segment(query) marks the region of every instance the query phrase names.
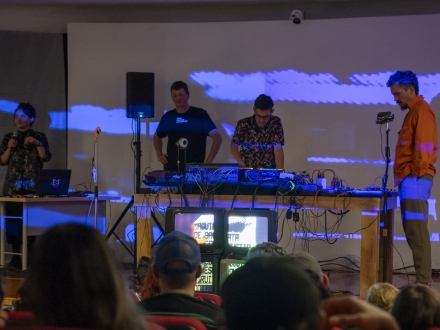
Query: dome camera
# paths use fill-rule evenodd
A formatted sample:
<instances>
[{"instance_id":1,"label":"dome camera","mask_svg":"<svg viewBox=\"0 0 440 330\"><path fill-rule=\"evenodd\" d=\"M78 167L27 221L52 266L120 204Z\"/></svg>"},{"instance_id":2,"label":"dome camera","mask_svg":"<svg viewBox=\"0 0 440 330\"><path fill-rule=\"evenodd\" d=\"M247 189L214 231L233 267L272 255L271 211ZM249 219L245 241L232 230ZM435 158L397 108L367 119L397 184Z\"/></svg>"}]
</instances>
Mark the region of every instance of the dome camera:
<instances>
[{"instance_id":1,"label":"dome camera","mask_svg":"<svg viewBox=\"0 0 440 330\"><path fill-rule=\"evenodd\" d=\"M293 10L291 13L290 18L293 22L295 24L300 24L302 19L303 19L303 12L299 10Z\"/></svg>"}]
</instances>

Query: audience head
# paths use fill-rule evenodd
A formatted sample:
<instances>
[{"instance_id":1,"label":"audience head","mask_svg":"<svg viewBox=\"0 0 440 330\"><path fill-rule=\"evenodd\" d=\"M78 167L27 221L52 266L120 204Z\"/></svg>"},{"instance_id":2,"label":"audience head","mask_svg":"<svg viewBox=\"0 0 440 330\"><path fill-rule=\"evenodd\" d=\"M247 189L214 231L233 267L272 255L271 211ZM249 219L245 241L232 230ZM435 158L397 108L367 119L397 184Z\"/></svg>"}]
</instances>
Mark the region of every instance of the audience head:
<instances>
[{"instance_id":1,"label":"audience head","mask_svg":"<svg viewBox=\"0 0 440 330\"><path fill-rule=\"evenodd\" d=\"M153 265L150 265L146 274L141 291L140 292L140 297L142 300L150 298L159 295L160 293L159 279L158 279L153 270Z\"/></svg>"},{"instance_id":2,"label":"audience head","mask_svg":"<svg viewBox=\"0 0 440 330\"><path fill-rule=\"evenodd\" d=\"M320 300L317 288L303 269L295 265L286 258L262 256L251 259L243 266L233 272L225 281L222 288L223 307L226 313L228 330L260 330L282 329L286 330L303 329L319 329L320 313L319 308Z\"/></svg>"},{"instance_id":3,"label":"audience head","mask_svg":"<svg viewBox=\"0 0 440 330\"><path fill-rule=\"evenodd\" d=\"M93 228L77 224L66 224L51 228L38 238L33 250L29 265L28 272L20 292L22 300L22 309L33 312L36 324L45 326L87 328L114 329L144 329L144 321L136 312L134 302L130 299L128 290L125 286L108 247L104 236Z\"/></svg>"},{"instance_id":4,"label":"audience head","mask_svg":"<svg viewBox=\"0 0 440 330\"><path fill-rule=\"evenodd\" d=\"M247 260L249 260L255 257L260 256L275 256L280 257L286 255L286 252L284 248L275 243L269 242L263 242L253 247L248 251Z\"/></svg>"},{"instance_id":5,"label":"audience head","mask_svg":"<svg viewBox=\"0 0 440 330\"><path fill-rule=\"evenodd\" d=\"M390 312L392 304L399 291L396 287L389 283L376 283L371 286L368 290L366 296L366 301L384 310Z\"/></svg>"},{"instance_id":6,"label":"audience head","mask_svg":"<svg viewBox=\"0 0 440 330\"><path fill-rule=\"evenodd\" d=\"M329 283L329 281L328 276L323 273L321 268L317 260L310 254L306 252L302 251L300 252L287 254L286 257L289 258L295 263L309 270L317 275L324 286L328 287Z\"/></svg>"},{"instance_id":7,"label":"audience head","mask_svg":"<svg viewBox=\"0 0 440 330\"><path fill-rule=\"evenodd\" d=\"M182 292L193 293L196 282L202 271L201 266L201 257L199 245L195 239L188 235L178 231L173 231L165 236L159 244L155 257L154 270L155 274L159 279L159 284L161 293L182 291Z\"/></svg>"},{"instance_id":8,"label":"audience head","mask_svg":"<svg viewBox=\"0 0 440 330\"><path fill-rule=\"evenodd\" d=\"M331 293L328 287L329 281L328 276L323 273L319 264L315 258L307 252L301 251L302 252L288 254L284 257L291 262L304 270L311 278L320 292L321 299L326 299L330 297Z\"/></svg>"},{"instance_id":9,"label":"audience head","mask_svg":"<svg viewBox=\"0 0 440 330\"><path fill-rule=\"evenodd\" d=\"M437 293L427 286L417 284L403 288L402 288L394 300L391 310L391 314L396 318L401 330L415 330L432 328L436 327L440 327L440 297Z\"/></svg>"}]
</instances>

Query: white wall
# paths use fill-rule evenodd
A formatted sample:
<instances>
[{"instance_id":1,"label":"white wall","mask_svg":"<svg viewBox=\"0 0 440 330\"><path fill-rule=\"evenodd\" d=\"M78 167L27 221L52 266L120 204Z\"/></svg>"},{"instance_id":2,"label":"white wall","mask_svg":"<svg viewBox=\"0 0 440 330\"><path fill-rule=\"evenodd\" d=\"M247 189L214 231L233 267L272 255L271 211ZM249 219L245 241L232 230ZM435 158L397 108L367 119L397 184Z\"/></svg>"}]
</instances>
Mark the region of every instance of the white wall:
<instances>
[{"instance_id":1,"label":"white wall","mask_svg":"<svg viewBox=\"0 0 440 330\"><path fill-rule=\"evenodd\" d=\"M385 84L390 72L409 69L419 74L422 82L420 92L428 98L437 114L440 106L437 94L440 89L438 76L429 76L440 73L440 63L437 58L440 48L440 44L433 33L440 27L439 15L369 18L305 21L300 25L294 25L289 21L208 23L68 24L69 98L68 166L73 170L72 183L89 182L93 147L93 129L100 125L103 131L99 138L100 191L116 191L127 197L133 193L133 154L131 150L131 120L125 118L125 73L129 71L156 72L156 115L152 122L159 120L164 109L173 108L168 89L174 80L188 81L191 93L190 104L207 109L220 131L224 141L216 162L228 162L230 138L227 134L226 125L235 126L237 120L252 114L252 102L241 102L229 93L221 101L206 94L206 88L189 77L192 73L204 71L237 74L231 78L236 88L242 78L250 79L251 73L259 73L258 83L246 83L251 100L261 92L277 96L274 113L282 118L285 132L285 169L291 171L323 169L330 168L351 187L362 188L373 183L375 179L384 174L384 165L371 163L381 160L384 140L381 145L380 126L375 124L376 113L389 110L395 114L395 120L391 125L390 142L392 159L397 135L405 114L396 106ZM359 241L344 238L332 246L319 241L310 243L310 251L320 260L351 254L359 255ZM160 165L155 158L151 139L142 135L142 170L161 169ZM359 213L351 212L343 219L341 233L351 233L360 229ZM402 255L405 265L413 264L406 242L396 241L395 246ZM312 157L330 157L343 159L346 163L314 162ZM303 72L303 76L280 77L279 72L285 70ZM396 212L396 235L403 236L399 213ZM437 221L430 215L430 229L434 234L439 232ZM433 252L433 268L440 268L440 258ZM395 268L403 267L400 258L395 254L394 262ZM288 233L280 244L288 245L290 232L287 226ZM440 193L436 183L433 190L434 200ZM391 173L388 187L392 187L392 168ZM293 238L287 249L293 250ZM433 251L440 243L434 242ZM336 221L329 217L329 223Z\"/></svg>"}]
</instances>

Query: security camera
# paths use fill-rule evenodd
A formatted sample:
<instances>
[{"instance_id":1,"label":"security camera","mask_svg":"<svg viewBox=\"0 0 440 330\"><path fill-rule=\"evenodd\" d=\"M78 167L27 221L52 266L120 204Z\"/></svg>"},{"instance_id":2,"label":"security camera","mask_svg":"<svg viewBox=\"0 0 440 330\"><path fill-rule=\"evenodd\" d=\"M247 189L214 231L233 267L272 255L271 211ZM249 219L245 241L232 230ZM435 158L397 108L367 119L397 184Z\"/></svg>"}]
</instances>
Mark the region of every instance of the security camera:
<instances>
[{"instance_id":1,"label":"security camera","mask_svg":"<svg viewBox=\"0 0 440 330\"><path fill-rule=\"evenodd\" d=\"M290 18L293 22L295 24L300 24L302 19L303 19L303 12L300 10L293 10L291 13Z\"/></svg>"}]
</instances>

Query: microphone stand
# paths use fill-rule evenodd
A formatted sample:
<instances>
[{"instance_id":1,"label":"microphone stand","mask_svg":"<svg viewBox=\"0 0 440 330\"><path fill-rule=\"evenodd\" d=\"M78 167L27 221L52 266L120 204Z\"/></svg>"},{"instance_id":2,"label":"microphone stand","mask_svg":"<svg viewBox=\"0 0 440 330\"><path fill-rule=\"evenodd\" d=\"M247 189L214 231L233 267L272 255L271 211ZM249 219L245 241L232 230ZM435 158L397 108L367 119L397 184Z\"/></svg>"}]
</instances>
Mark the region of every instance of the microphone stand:
<instances>
[{"instance_id":1,"label":"microphone stand","mask_svg":"<svg viewBox=\"0 0 440 330\"><path fill-rule=\"evenodd\" d=\"M98 186L98 135L101 131L100 127L97 127L94 132L94 154L93 169L94 191L94 228L98 230L98 191L99 193Z\"/></svg>"},{"instance_id":2,"label":"microphone stand","mask_svg":"<svg viewBox=\"0 0 440 330\"><path fill-rule=\"evenodd\" d=\"M382 189L383 205L382 210L381 217L383 221L380 221L380 229L381 231L380 238L382 241L382 282L391 282L391 275L393 274L388 274L388 246L392 238L391 236L393 231L391 227L392 225L389 221L387 214L388 210L387 203L388 191L387 187L388 175L389 164L391 161L390 155L389 138L389 134L390 130L389 125L389 121L387 120L385 121L386 127L386 135L385 158L385 173L382 179Z\"/></svg>"}]
</instances>

